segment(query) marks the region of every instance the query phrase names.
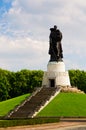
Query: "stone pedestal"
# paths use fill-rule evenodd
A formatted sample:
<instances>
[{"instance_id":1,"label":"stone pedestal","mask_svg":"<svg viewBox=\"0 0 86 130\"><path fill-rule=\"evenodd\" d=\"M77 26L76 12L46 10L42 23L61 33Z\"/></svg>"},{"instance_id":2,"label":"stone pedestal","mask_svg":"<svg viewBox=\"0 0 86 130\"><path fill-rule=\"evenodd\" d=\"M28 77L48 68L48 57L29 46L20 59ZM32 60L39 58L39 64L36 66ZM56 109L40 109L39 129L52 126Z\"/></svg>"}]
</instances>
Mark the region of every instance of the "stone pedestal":
<instances>
[{"instance_id":1,"label":"stone pedestal","mask_svg":"<svg viewBox=\"0 0 86 130\"><path fill-rule=\"evenodd\" d=\"M63 61L58 61L60 62L49 62L47 66L47 71L45 72L44 73L43 79L42 86L49 87L65 86L70 86L70 81L68 71L65 71L65 65Z\"/></svg>"}]
</instances>

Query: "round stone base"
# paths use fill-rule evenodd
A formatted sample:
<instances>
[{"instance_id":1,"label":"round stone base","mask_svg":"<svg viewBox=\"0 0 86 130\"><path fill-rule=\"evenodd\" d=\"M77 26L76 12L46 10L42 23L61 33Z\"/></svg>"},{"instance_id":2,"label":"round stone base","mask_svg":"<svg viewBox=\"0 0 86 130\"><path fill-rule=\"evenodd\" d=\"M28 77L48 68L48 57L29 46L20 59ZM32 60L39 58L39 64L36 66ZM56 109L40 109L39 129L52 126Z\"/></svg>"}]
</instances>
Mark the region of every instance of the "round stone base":
<instances>
[{"instance_id":1,"label":"round stone base","mask_svg":"<svg viewBox=\"0 0 86 130\"><path fill-rule=\"evenodd\" d=\"M65 72L65 66L64 62L49 62L47 66L47 71L50 72L52 71L57 72Z\"/></svg>"}]
</instances>

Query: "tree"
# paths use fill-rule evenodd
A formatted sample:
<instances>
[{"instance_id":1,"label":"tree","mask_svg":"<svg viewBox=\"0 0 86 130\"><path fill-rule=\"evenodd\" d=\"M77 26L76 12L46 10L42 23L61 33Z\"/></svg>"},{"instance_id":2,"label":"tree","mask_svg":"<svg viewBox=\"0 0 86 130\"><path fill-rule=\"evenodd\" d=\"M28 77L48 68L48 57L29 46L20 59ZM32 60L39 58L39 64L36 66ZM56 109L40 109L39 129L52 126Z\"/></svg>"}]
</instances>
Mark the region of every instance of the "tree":
<instances>
[{"instance_id":1,"label":"tree","mask_svg":"<svg viewBox=\"0 0 86 130\"><path fill-rule=\"evenodd\" d=\"M40 70L36 71L38 70L33 70L31 73L30 78L30 82L32 83L30 83L32 87L33 90L35 87L41 87L42 83L43 73L44 72Z\"/></svg>"},{"instance_id":2,"label":"tree","mask_svg":"<svg viewBox=\"0 0 86 130\"><path fill-rule=\"evenodd\" d=\"M0 69L0 100L5 100L9 98L9 94L8 94L10 90L10 86L11 88L8 78L10 76L8 76L10 72L5 70Z\"/></svg>"},{"instance_id":3,"label":"tree","mask_svg":"<svg viewBox=\"0 0 86 130\"><path fill-rule=\"evenodd\" d=\"M0 69L0 100L4 100L15 97L21 95L32 92L33 91L35 87L41 87L43 74L43 71L39 70L23 70L16 72L11 72L6 70Z\"/></svg>"},{"instance_id":4,"label":"tree","mask_svg":"<svg viewBox=\"0 0 86 130\"><path fill-rule=\"evenodd\" d=\"M75 86L85 92L86 92L86 72L85 71L75 70L69 70L70 81L72 86Z\"/></svg>"}]
</instances>

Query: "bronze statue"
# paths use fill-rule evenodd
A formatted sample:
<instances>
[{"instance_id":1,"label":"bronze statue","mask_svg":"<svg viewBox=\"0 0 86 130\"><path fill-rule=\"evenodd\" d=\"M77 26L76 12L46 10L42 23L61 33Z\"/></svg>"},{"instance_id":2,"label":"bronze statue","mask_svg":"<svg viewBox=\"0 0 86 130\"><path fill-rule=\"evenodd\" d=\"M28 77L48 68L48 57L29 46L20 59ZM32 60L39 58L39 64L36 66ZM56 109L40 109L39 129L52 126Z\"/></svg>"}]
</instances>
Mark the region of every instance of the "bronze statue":
<instances>
[{"instance_id":1,"label":"bronze statue","mask_svg":"<svg viewBox=\"0 0 86 130\"><path fill-rule=\"evenodd\" d=\"M50 42L49 40L50 45L49 50L50 58L50 62L58 61L56 62L61 61L62 61L63 56L62 51L63 53L61 42L62 38L62 34L59 29L58 30L56 25L54 25L54 28L50 28L50 32L51 30L49 38Z\"/></svg>"}]
</instances>

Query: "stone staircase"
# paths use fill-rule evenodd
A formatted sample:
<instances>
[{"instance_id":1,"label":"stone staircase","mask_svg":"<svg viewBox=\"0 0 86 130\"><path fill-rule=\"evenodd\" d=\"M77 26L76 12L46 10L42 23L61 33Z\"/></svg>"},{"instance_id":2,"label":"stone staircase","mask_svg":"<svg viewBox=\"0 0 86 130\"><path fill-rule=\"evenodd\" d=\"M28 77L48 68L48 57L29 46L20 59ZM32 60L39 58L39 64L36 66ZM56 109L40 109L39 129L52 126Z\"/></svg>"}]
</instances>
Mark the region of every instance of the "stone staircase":
<instances>
[{"instance_id":1,"label":"stone staircase","mask_svg":"<svg viewBox=\"0 0 86 130\"><path fill-rule=\"evenodd\" d=\"M26 100L19 106L11 112L8 114L6 118L14 119L15 117L15 119L18 118L31 118L35 116L36 116L37 113L47 104L53 99L55 95L57 95L60 91L61 90L54 87L45 88L47 87L41 87L40 89L33 94L32 95L31 97Z\"/></svg>"}]
</instances>

